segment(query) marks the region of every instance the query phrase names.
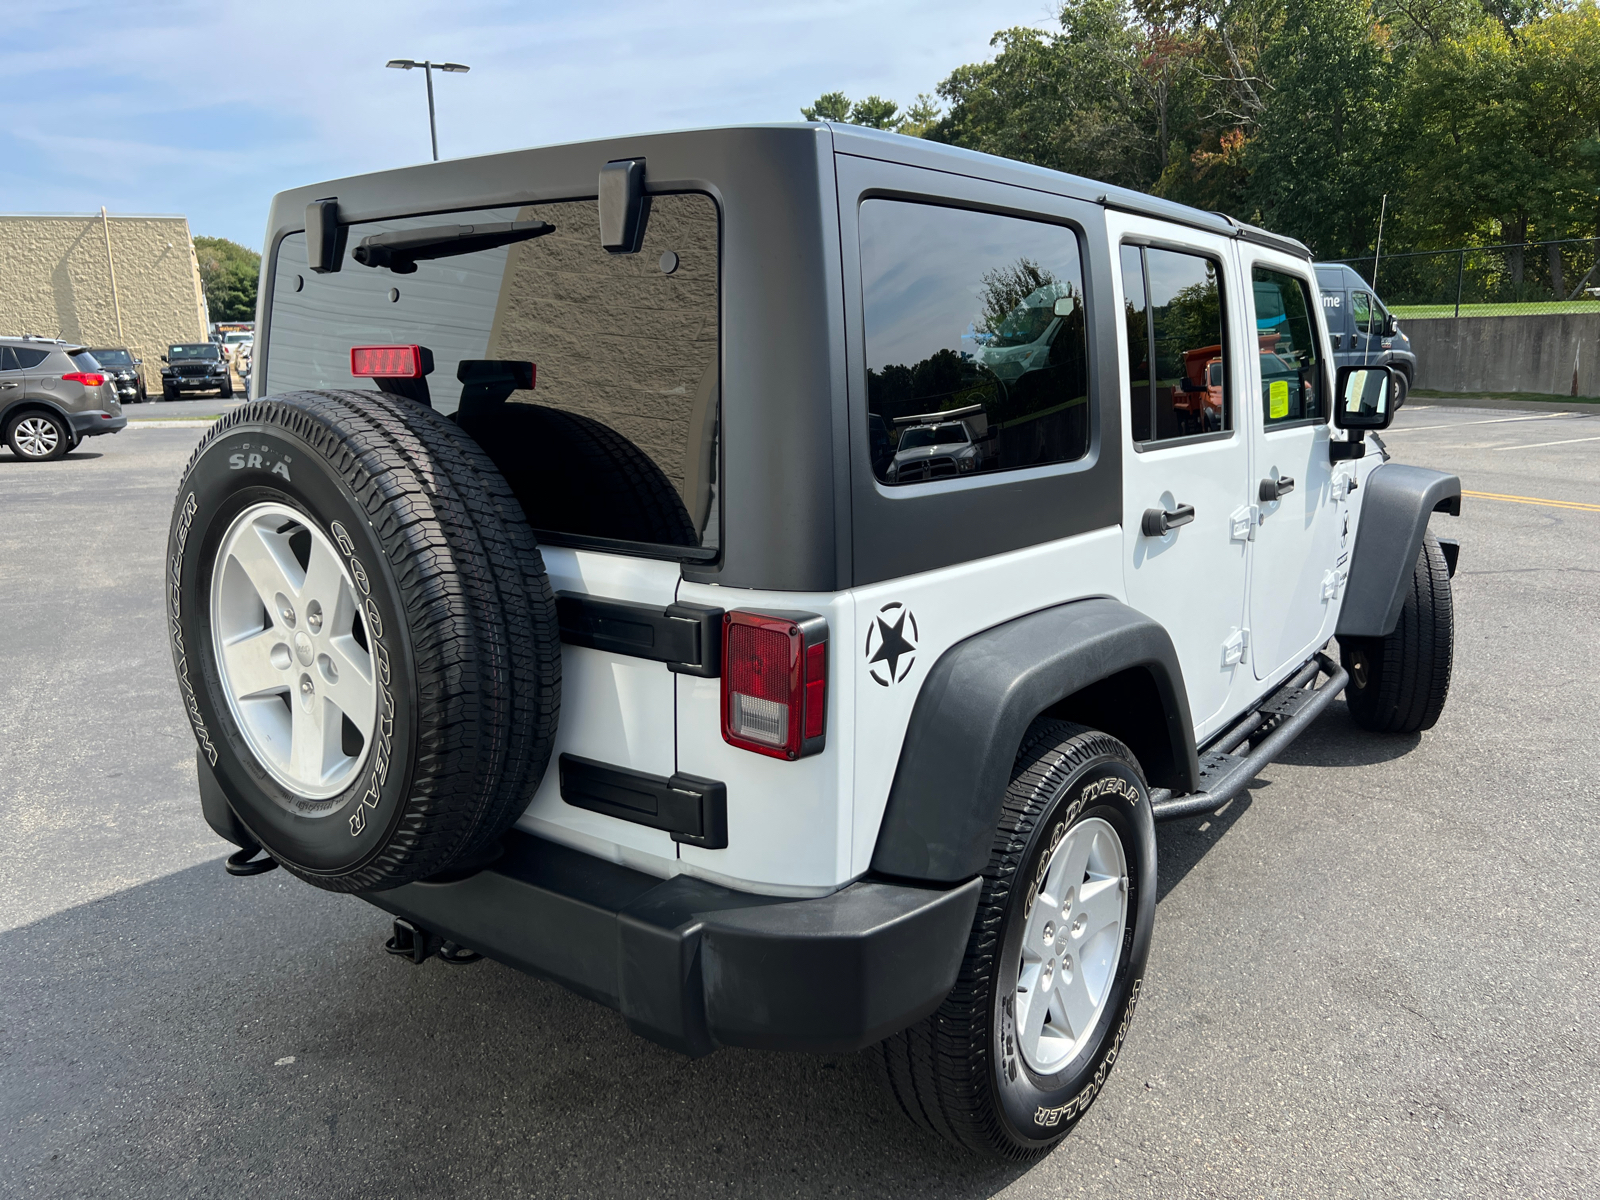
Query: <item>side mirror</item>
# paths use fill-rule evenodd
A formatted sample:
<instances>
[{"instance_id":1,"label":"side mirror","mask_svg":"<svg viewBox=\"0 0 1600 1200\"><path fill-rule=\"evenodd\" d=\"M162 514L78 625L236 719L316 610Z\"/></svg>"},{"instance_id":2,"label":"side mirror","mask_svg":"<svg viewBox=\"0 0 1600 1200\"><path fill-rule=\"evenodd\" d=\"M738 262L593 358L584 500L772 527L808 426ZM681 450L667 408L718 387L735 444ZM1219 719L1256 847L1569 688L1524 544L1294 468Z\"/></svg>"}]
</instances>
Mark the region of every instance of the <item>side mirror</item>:
<instances>
[{"instance_id":1,"label":"side mirror","mask_svg":"<svg viewBox=\"0 0 1600 1200\"><path fill-rule=\"evenodd\" d=\"M164 354L160 356L160 360L164 363L170 362L167 355Z\"/></svg>"},{"instance_id":2,"label":"side mirror","mask_svg":"<svg viewBox=\"0 0 1600 1200\"><path fill-rule=\"evenodd\" d=\"M137 366L142 366L143 360L141 359L136 358L132 360L132 365Z\"/></svg>"},{"instance_id":3,"label":"side mirror","mask_svg":"<svg viewBox=\"0 0 1600 1200\"><path fill-rule=\"evenodd\" d=\"M1070 315L1076 307L1076 301L1072 296L1058 297L1054 302L1053 309L1054 315L1058 317L1065 317Z\"/></svg>"},{"instance_id":4,"label":"side mirror","mask_svg":"<svg viewBox=\"0 0 1600 1200\"><path fill-rule=\"evenodd\" d=\"M1391 313L1386 313L1383 322L1381 330L1381 336L1385 338L1393 338L1398 332L1398 322L1395 316Z\"/></svg>"},{"instance_id":5,"label":"side mirror","mask_svg":"<svg viewBox=\"0 0 1600 1200\"><path fill-rule=\"evenodd\" d=\"M1392 393L1391 368L1383 365L1371 366L1348 366L1339 368L1336 387L1337 402L1333 412L1336 427L1349 430L1381 430L1388 427L1393 417L1389 402Z\"/></svg>"}]
</instances>

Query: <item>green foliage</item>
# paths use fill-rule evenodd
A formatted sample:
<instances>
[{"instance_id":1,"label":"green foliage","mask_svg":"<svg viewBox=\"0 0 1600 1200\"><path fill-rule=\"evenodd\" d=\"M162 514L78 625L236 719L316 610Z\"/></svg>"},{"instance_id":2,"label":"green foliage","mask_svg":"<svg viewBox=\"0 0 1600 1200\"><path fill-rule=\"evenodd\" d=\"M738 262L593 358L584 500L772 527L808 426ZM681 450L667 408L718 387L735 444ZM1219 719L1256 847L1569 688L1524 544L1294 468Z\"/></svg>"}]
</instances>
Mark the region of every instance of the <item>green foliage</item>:
<instances>
[{"instance_id":1,"label":"green foliage","mask_svg":"<svg viewBox=\"0 0 1600 1200\"><path fill-rule=\"evenodd\" d=\"M259 254L227 239L196 236L193 241L211 322L254 320L261 259Z\"/></svg>"},{"instance_id":2,"label":"green foliage","mask_svg":"<svg viewBox=\"0 0 1600 1200\"><path fill-rule=\"evenodd\" d=\"M1053 273L1032 260L1020 257L1017 262L1005 267L997 267L984 272L980 282L979 297L983 306L982 315L974 324L976 332L991 333L998 331L1005 320L1026 298L1041 287L1058 282Z\"/></svg>"},{"instance_id":3,"label":"green foliage","mask_svg":"<svg viewBox=\"0 0 1600 1200\"><path fill-rule=\"evenodd\" d=\"M1586 0L1062 0L1055 29L1013 28L995 33L990 60L956 67L937 88L943 114L927 96L904 114L877 98L855 103L839 92L823 96L805 116L888 128L1141 190L1262 224L1300 238L1324 259L1372 252L1384 195L1389 197L1384 243L1397 249L1600 235L1600 6ZM1571 286L1555 257L1547 269L1552 284Z\"/></svg>"},{"instance_id":4,"label":"green foliage","mask_svg":"<svg viewBox=\"0 0 1600 1200\"><path fill-rule=\"evenodd\" d=\"M800 108L801 116L808 121L828 121L887 130L911 136L924 136L939 119L939 110L932 96L920 93L915 103L902 114L896 102L872 95L853 103L843 91L822 94L813 105Z\"/></svg>"}]
</instances>

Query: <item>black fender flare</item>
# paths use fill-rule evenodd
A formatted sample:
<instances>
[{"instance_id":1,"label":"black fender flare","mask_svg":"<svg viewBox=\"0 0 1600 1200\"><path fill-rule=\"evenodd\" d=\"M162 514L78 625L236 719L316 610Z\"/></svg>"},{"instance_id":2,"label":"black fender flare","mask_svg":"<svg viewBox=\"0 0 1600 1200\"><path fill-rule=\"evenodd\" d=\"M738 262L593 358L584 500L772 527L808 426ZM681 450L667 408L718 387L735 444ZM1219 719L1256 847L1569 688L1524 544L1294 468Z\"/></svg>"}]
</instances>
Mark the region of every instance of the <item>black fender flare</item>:
<instances>
[{"instance_id":1,"label":"black fender flare","mask_svg":"<svg viewBox=\"0 0 1600 1200\"><path fill-rule=\"evenodd\" d=\"M1097 598L1070 602L1019 617L969 637L946 650L931 668L914 704L872 860L873 871L886 875L946 884L977 876L987 862L1005 791L1026 729L1039 715L1081 689L1133 668L1147 671L1163 710L1178 791L1198 787L1198 766L1191 716L1180 666L1170 636L1160 624L1114 599Z\"/></svg>"},{"instance_id":2,"label":"black fender flare","mask_svg":"<svg viewBox=\"0 0 1600 1200\"><path fill-rule=\"evenodd\" d=\"M1404 464L1384 463L1372 471L1361 485L1366 493L1362 501L1345 596L1336 628L1336 636L1384 637L1394 630L1400 618L1406 585L1410 582L1432 512L1442 511L1459 516L1462 490L1458 476Z\"/></svg>"}]
</instances>

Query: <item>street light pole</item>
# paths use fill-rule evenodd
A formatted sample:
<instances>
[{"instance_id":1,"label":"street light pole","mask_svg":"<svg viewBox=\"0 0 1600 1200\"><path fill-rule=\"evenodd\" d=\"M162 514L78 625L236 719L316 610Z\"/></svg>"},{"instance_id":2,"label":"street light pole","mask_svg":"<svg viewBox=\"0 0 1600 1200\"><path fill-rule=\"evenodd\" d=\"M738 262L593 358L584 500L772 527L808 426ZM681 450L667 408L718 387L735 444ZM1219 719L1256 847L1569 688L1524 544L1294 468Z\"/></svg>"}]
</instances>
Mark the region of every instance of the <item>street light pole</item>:
<instances>
[{"instance_id":1,"label":"street light pole","mask_svg":"<svg viewBox=\"0 0 1600 1200\"><path fill-rule=\"evenodd\" d=\"M462 64L451 62L433 64L430 60L392 59L385 64L389 68L408 70L419 68L424 69L428 102L430 133L433 161L439 161L436 127L435 103L430 71L435 69L451 73L467 73L471 68Z\"/></svg>"}]
</instances>

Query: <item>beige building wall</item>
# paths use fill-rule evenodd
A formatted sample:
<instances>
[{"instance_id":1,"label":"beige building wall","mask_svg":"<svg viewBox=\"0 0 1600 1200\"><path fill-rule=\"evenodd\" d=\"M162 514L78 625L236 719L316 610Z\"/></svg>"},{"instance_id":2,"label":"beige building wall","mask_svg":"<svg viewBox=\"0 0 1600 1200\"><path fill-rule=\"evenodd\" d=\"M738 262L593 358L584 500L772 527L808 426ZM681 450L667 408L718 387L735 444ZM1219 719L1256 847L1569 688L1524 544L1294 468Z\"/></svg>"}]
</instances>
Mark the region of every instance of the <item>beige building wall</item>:
<instances>
[{"instance_id":1,"label":"beige building wall","mask_svg":"<svg viewBox=\"0 0 1600 1200\"><path fill-rule=\"evenodd\" d=\"M93 346L125 346L142 360L147 389L160 395L160 355L174 342L204 340L207 335L207 316L188 221L180 216L102 216L95 214L58 216L0 215L0 335L57 337ZM115 297L112 284L112 264L115 268Z\"/></svg>"}]
</instances>

